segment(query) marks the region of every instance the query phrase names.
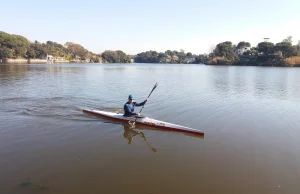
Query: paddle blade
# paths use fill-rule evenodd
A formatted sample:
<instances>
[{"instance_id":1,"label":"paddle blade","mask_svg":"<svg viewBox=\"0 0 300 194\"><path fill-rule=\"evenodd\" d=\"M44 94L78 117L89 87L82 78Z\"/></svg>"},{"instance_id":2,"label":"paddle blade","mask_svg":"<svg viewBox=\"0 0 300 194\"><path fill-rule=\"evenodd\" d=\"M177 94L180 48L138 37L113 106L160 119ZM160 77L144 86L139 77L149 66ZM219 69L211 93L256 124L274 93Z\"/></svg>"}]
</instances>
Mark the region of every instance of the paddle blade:
<instances>
[{"instance_id":1,"label":"paddle blade","mask_svg":"<svg viewBox=\"0 0 300 194\"><path fill-rule=\"evenodd\" d=\"M153 88L153 91L158 85L158 84L157 82Z\"/></svg>"},{"instance_id":2,"label":"paddle blade","mask_svg":"<svg viewBox=\"0 0 300 194\"><path fill-rule=\"evenodd\" d=\"M148 97L148 99L154 90L158 85L158 83L156 83L153 88Z\"/></svg>"}]
</instances>

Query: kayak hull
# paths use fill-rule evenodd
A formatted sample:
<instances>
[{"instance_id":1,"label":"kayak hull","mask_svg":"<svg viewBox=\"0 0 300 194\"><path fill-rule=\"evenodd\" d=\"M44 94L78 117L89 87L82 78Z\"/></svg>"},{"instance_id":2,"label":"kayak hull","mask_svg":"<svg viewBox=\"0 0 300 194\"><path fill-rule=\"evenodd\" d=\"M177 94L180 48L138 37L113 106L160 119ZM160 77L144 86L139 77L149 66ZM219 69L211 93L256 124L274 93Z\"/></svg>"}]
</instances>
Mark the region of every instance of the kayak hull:
<instances>
[{"instance_id":1,"label":"kayak hull","mask_svg":"<svg viewBox=\"0 0 300 194\"><path fill-rule=\"evenodd\" d=\"M145 125L146 126L150 126L166 130L177 131L190 133L199 135L204 136L204 132L203 131L187 127L174 124L149 118L147 117L138 117L136 121L137 124ZM133 117L126 117L122 115L124 114L104 111L99 110L95 109L84 109L83 112L94 115L98 117L102 117L118 121L128 122L130 121L132 122L137 118Z\"/></svg>"}]
</instances>

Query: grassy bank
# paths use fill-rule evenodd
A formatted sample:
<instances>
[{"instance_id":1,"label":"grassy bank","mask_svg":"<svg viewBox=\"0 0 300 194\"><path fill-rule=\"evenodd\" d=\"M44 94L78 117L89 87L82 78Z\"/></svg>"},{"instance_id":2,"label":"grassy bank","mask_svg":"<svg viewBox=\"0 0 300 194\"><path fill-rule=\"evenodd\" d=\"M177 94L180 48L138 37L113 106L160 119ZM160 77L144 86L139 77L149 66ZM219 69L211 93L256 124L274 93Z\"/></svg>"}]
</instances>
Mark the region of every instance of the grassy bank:
<instances>
[{"instance_id":1,"label":"grassy bank","mask_svg":"<svg viewBox=\"0 0 300 194\"><path fill-rule=\"evenodd\" d=\"M291 67L300 67L300 56L295 56L293 57L287 58L283 60L283 61Z\"/></svg>"}]
</instances>

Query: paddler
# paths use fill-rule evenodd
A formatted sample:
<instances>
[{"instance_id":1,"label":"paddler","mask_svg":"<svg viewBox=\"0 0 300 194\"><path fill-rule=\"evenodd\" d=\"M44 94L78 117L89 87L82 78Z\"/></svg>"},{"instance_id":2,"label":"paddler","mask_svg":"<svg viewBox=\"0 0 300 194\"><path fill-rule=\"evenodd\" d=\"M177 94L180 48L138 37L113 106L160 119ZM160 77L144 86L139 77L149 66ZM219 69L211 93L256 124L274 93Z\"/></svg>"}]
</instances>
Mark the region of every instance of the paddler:
<instances>
[{"instance_id":1,"label":"paddler","mask_svg":"<svg viewBox=\"0 0 300 194\"><path fill-rule=\"evenodd\" d=\"M135 113L134 110L135 106L143 106L147 101L147 99L144 101L140 103L134 102L134 97L133 95L129 95L128 100L125 104L124 107L124 113L125 111L124 116L132 117L130 116L137 116L141 115L139 113Z\"/></svg>"}]
</instances>

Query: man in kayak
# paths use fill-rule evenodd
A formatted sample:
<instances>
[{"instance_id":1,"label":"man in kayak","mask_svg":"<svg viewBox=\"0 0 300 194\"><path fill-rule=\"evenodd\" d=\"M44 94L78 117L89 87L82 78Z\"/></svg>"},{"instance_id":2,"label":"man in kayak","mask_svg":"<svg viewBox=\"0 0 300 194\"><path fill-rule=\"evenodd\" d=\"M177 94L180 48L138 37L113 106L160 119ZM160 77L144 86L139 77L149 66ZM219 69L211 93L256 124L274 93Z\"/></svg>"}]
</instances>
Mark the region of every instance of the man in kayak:
<instances>
[{"instance_id":1,"label":"man in kayak","mask_svg":"<svg viewBox=\"0 0 300 194\"><path fill-rule=\"evenodd\" d=\"M123 115L128 117L135 116L139 116L139 113L135 113L134 110L135 106L142 106L147 102L147 98L144 102L141 103L138 103L134 102L134 97L133 95L129 95L128 100L125 104L124 107L124 112L126 113Z\"/></svg>"}]
</instances>

